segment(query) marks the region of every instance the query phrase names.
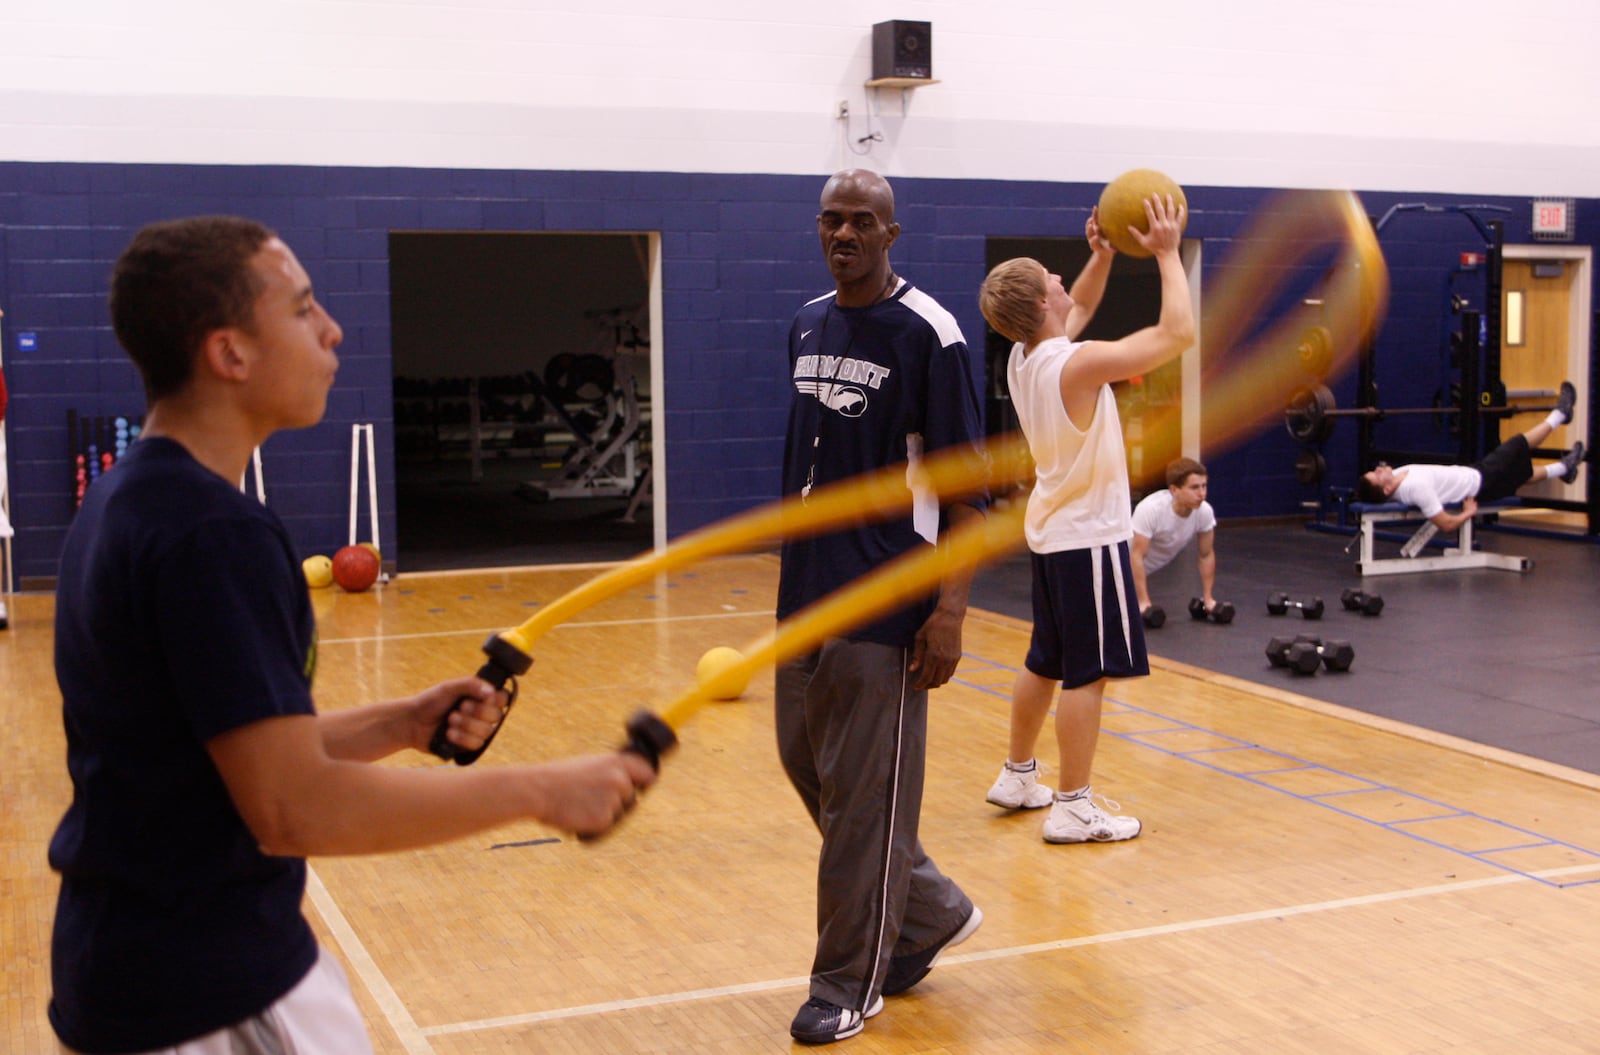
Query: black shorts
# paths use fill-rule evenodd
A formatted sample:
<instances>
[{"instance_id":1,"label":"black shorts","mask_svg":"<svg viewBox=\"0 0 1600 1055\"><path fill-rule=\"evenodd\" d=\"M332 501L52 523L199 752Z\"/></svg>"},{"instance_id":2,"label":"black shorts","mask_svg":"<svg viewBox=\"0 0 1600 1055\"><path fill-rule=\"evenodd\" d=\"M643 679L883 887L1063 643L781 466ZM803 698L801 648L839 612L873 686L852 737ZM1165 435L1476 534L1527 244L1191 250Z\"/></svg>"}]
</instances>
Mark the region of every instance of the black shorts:
<instances>
[{"instance_id":1,"label":"black shorts","mask_svg":"<svg viewBox=\"0 0 1600 1055\"><path fill-rule=\"evenodd\" d=\"M1494 502L1511 496L1533 476L1531 452L1526 436L1519 433L1501 444L1475 465L1482 475L1482 483L1476 497L1479 503Z\"/></svg>"},{"instance_id":2,"label":"black shorts","mask_svg":"<svg viewBox=\"0 0 1600 1055\"><path fill-rule=\"evenodd\" d=\"M1059 682L1068 689L1085 686L1106 677L1118 678L1148 675L1149 667L1143 628L1132 580L1128 543L1032 555L1033 634L1024 666L1033 674Z\"/></svg>"}]
</instances>

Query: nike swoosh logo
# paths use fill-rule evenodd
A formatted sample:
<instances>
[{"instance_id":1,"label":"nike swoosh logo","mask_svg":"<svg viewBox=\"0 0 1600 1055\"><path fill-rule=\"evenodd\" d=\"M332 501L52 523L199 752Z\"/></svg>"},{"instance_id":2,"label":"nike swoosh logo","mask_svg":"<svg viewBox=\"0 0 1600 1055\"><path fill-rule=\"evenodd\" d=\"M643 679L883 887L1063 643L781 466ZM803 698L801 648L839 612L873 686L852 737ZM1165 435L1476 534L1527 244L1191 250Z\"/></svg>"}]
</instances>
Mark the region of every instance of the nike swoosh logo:
<instances>
[{"instance_id":1,"label":"nike swoosh logo","mask_svg":"<svg viewBox=\"0 0 1600 1055\"><path fill-rule=\"evenodd\" d=\"M809 330L802 331L800 335L799 334L799 339L803 341L813 330Z\"/></svg>"}]
</instances>

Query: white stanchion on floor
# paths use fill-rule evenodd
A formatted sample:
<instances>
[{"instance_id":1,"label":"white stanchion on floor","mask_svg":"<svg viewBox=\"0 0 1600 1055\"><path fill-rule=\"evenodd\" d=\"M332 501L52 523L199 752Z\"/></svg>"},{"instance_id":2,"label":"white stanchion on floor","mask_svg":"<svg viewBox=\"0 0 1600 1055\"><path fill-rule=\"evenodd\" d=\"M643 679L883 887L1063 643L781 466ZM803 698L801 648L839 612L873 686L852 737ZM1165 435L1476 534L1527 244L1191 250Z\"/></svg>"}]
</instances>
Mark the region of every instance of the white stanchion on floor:
<instances>
[{"instance_id":1,"label":"white stanchion on floor","mask_svg":"<svg viewBox=\"0 0 1600 1055\"><path fill-rule=\"evenodd\" d=\"M372 545L381 552L377 498L374 427L371 423L352 425L348 545L358 544L358 501L363 445L365 450L367 471L367 496ZM388 574L380 570L379 582L389 582Z\"/></svg>"},{"instance_id":2,"label":"white stanchion on floor","mask_svg":"<svg viewBox=\"0 0 1600 1055\"><path fill-rule=\"evenodd\" d=\"M3 373L0 373L0 558L3 562L3 573L0 577L0 630L9 627L9 615L4 598L15 591L12 543L14 531L10 518L10 512L4 418L8 402L8 391L5 384ZM4 312L0 310L0 317L4 317Z\"/></svg>"},{"instance_id":3,"label":"white stanchion on floor","mask_svg":"<svg viewBox=\"0 0 1600 1055\"><path fill-rule=\"evenodd\" d=\"M12 542L14 531L9 517L10 511L4 424L0 422L0 560L3 564L3 574L0 578L0 630L9 627L9 615L5 597L15 592Z\"/></svg>"}]
</instances>

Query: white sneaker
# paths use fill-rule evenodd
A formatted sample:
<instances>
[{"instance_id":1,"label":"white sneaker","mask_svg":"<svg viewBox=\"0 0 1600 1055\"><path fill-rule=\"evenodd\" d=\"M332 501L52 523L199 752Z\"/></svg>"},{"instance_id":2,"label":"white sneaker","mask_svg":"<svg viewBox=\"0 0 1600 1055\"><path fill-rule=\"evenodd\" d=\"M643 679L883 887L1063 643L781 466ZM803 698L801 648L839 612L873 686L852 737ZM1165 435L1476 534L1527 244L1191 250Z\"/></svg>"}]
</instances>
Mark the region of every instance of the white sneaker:
<instances>
[{"instance_id":1,"label":"white sneaker","mask_svg":"<svg viewBox=\"0 0 1600 1055\"><path fill-rule=\"evenodd\" d=\"M1119 841L1135 838L1141 832L1141 823L1137 818L1110 814L1094 803L1092 791L1080 797L1071 799L1055 799L1050 813L1043 825L1043 837L1046 842L1059 844L1068 843ZM1116 803L1106 800L1111 809L1120 808Z\"/></svg>"},{"instance_id":2,"label":"white sneaker","mask_svg":"<svg viewBox=\"0 0 1600 1055\"><path fill-rule=\"evenodd\" d=\"M1015 770L1008 764L1003 767L999 776L987 793L986 799L989 803L1009 809L1036 809L1051 805L1055 792L1049 787L1038 783L1039 765L1036 761L1031 769L1024 771Z\"/></svg>"}]
</instances>

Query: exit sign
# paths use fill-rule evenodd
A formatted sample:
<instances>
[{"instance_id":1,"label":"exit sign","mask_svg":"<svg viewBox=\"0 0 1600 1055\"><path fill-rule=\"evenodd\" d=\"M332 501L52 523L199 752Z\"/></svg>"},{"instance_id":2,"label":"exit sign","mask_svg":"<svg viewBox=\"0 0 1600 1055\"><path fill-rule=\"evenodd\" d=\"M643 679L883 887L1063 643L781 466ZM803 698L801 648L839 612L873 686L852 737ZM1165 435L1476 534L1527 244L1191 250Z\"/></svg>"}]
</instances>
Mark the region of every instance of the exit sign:
<instances>
[{"instance_id":1,"label":"exit sign","mask_svg":"<svg viewBox=\"0 0 1600 1055\"><path fill-rule=\"evenodd\" d=\"M1574 199L1535 199L1532 204L1532 234L1537 240L1571 240L1574 235Z\"/></svg>"}]
</instances>

